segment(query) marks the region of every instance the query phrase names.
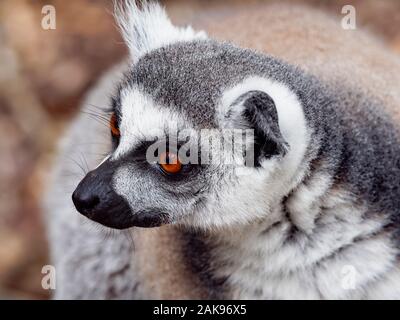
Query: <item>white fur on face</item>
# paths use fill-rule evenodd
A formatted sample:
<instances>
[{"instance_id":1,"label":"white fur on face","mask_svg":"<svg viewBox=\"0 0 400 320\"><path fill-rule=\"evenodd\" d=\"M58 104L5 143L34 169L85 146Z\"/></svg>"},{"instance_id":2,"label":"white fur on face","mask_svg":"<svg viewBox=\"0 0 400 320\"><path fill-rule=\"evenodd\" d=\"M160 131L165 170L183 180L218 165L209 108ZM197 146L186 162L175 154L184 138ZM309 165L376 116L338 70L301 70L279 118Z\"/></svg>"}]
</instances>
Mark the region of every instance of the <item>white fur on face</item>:
<instances>
[{"instance_id":1,"label":"white fur on face","mask_svg":"<svg viewBox=\"0 0 400 320\"><path fill-rule=\"evenodd\" d=\"M121 113L120 126L121 138L118 147L114 153L112 158L117 159L127 153L137 144L143 141L150 141L155 139L164 137L167 133L172 133L176 135L179 129L188 128L188 122L170 108L158 106L151 97L143 93L139 89L127 87L121 91Z\"/></svg>"},{"instance_id":2,"label":"white fur on face","mask_svg":"<svg viewBox=\"0 0 400 320\"><path fill-rule=\"evenodd\" d=\"M151 3L143 2L141 10L139 9L134 0L127 0L121 5L117 4L115 9L117 22L121 30L124 39L129 48L133 60L136 61L142 56L150 51L172 43L183 41L188 41L198 39L207 39L206 32L195 32L191 27L181 28L173 26L164 9L157 3Z\"/></svg>"},{"instance_id":3,"label":"white fur on face","mask_svg":"<svg viewBox=\"0 0 400 320\"><path fill-rule=\"evenodd\" d=\"M302 180L305 168L303 160L310 138L302 107L296 96L285 85L260 77L250 77L226 91L223 95L217 111L220 128L232 127L232 122L226 117L232 105L241 95L254 90L266 92L273 100L276 106L279 120L279 125L282 135L289 145L289 151L282 159L275 158L267 159L261 163L262 168L240 167L232 169L220 176L214 177L215 181L210 182L215 186L207 201L207 203L201 213L193 215L186 223L194 224L203 228L224 227L240 224L250 223L258 219L267 219L272 223L278 219L277 213L274 209L289 192ZM240 110L233 110L234 113L240 114L243 106L235 105Z\"/></svg>"}]
</instances>

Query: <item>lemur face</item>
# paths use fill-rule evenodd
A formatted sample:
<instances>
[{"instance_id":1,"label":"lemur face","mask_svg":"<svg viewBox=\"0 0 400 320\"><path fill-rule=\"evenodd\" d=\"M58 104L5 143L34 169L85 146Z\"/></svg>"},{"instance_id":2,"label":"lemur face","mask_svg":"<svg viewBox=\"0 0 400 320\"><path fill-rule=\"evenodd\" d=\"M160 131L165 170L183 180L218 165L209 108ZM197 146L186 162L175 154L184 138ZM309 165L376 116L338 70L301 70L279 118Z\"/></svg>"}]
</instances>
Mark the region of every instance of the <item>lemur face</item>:
<instances>
[{"instance_id":1,"label":"lemur face","mask_svg":"<svg viewBox=\"0 0 400 320\"><path fill-rule=\"evenodd\" d=\"M288 184L292 183L305 151L307 135L303 113L295 94L267 73L283 66L276 60L226 44L209 40L202 34L196 34L190 29L178 29L172 26L162 10L158 6L150 5L141 11L133 5L128 10L129 18L120 18L127 42L130 46L134 62L121 83L113 99L113 111L110 121L110 132L114 146L109 156L101 165L86 176L74 192L73 200L78 211L95 221L114 228L128 228L133 226L152 227L168 223L181 223L205 228L226 226L248 222L270 215L273 220L273 213L267 211L276 194L284 193ZM159 24L163 25L159 36L153 26ZM164 39L160 38L166 29L169 33Z\"/></svg>"}]
</instances>

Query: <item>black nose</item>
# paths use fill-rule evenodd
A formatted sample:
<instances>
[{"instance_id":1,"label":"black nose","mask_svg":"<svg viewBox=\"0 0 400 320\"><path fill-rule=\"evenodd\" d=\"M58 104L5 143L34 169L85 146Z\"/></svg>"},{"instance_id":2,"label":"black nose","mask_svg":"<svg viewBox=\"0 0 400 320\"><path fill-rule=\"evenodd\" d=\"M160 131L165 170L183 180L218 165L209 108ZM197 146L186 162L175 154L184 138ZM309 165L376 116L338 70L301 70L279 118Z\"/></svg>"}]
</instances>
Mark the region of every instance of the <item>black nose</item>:
<instances>
[{"instance_id":1,"label":"black nose","mask_svg":"<svg viewBox=\"0 0 400 320\"><path fill-rule=\"evenodd\" d=\"M99 195L93 193L90 189L86 188L77 188L74 192L72 196L72 199L75 206L78 211L86 215L93 211L100 202L100 200Z\"/></svg>"},{"instance_id":2,"label":"black nose","mask_svg":"<svg viewBox=\"0 0 400 320\"><path fill-rule=\"evenodd\" d=\"M115 170L111 163L106 162L98 168L88 173L76 188L72 195L72 200L77 210L83 215L94 221L109 227L120 229L131 227L133 222L133 216L128 203L112 189L112 177Z\"/></svg>"},{"instance_id":3,"label":"black nose","mask_svg":"<svg viewBox=\"0 0 400 320\"><path fill-rule=\"evenodd\" d=\"M129 228L134 226L145 227L156 227L168 222L168 215L157 210L145 210L138 208L136 212L132 212L130 205L121 195L117 194L113 188L112 178L115 171L115 163L110 161L106 161L96 169L88 173L79 184L72 195L72 200L77 210L86 217L105 226L112 228L121 229Z\"/></svg>"},{"instance_id":4,"label":"black nose","mask_svg":"<svg viewBox=\"0 0 400 320\"><path fill-rule=\"evenodd\" d=\"M73 202L77 210L82 214L94 220L99 214L103 214L113 203L113 197L114 193L111 187L111 182L107 175L104 174L105 170L99 172L95 170L88 173L73 192L72 197Z\"/></svg>"}]
</instances>

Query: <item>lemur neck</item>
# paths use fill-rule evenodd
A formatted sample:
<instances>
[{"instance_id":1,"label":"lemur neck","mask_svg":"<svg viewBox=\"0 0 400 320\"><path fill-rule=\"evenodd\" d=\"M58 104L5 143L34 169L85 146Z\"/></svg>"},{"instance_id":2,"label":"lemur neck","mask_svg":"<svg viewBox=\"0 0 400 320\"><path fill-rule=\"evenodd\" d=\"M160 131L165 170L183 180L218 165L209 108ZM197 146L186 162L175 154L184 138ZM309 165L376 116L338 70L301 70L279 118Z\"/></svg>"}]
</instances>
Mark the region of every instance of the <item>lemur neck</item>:
<instances>
[{"instance_id":1,"label":"lemur neck","mask_svg":"<svg viewBox=\"0 0 400 320\"><path fill-rule=\"evenodd\" d=\"M207 251L208 279L216 279L216 283L224 283L222 287L230 298L270 299L285 298L340 298L350 294L338 279L343 273L344 268L349 265L353 266L360 275L359 281L368 281L381 272L391 258L389 239L379 233L383 230L384 221L365 217L366 208L357 205L345 191L331 188L310 202L309 193L313 191L303 184L298 188L305 188L288 198L287 202L276 208L278 220L274 222L270 220L260 221L239 229L222 231L203 237ZM370 247L381 246L388 248L377 253L382 260L371 260ZM371 263L375 265L362 270L363 265L368 267ZM320 177L315 177L316 181L325 181ZM284 288L298 288L288 292ZM324 281L330 282L328 286L324 288Z\"/></svg>"}]
</instances>

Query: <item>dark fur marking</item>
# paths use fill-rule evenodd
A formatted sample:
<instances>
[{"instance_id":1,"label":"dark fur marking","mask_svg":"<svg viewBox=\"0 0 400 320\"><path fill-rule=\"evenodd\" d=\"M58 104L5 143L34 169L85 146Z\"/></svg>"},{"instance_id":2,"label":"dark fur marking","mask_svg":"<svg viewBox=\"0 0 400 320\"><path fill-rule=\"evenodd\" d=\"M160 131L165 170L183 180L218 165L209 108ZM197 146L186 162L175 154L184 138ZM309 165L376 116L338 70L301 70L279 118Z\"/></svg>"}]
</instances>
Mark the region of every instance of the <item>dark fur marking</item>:
<instances>
[{"instance_id":1,"label":"dark fur marking","mask_svg":"<svg viewBox=\"0 0 400 320\"><path fill-rule=\"evenodd\" d=\"M269 233L274 229L279 227L280 225L281 227L282 221L276 221L278 222L274 222L274 223L263 230L261 231L260 235L263 236L267 235Z\"/></svg>"},{"instance_id":2,"label":"dark fur marking","mask_svg":"<svg viewBox=\"0 0 400 320\"><path fill-rule=\"evenodd\" d=\"M287 207L286 203L290 197L291 194L290 194L282 200L282 208L284 215L284 219L290 224L290 228L287 233L286 235L286 239L284 240L283 245L285 245L296 240L296 236L300 231L291 220L290 213Z\"/></svg>"},{"instance_id":3,"label":"dark fur marking","mask_svg":"<svg viewBox=\"0 0 400 320\"><path fill-rule=\"evenodd\" d=\"M209 299L220 299L224 297L224 294L227 288L225 287L226 278L216 278L213 274L213 267L211 263L211 258L210 254L212 249L207 243L203 234L195 232L191 232L186 230L182 230L181 234L183 241L183 252L185 257L189 264L190 269L192 270L193 274L197 275L200 281L203 285L205 289L209 294Z\"/></svg>"},{"instance_id":4,"label":"dark fur marking","mask_svg":"<svg viewBox=\"0 0 400 320\"><path fill-rule=\"evenodd\" d=\"M389 235L390 233L386 227L385 225L381 230L375 231L363 236L355 237L352 242L345 244L342 246L334 250L330 253L326 255L318 261L315 263L316 267L320 266L323 263L329 260L333 259L339 254L345 250L349 248L355 244L365 241L367 241L385 234Z\"/></svg>"}]
</instances>

